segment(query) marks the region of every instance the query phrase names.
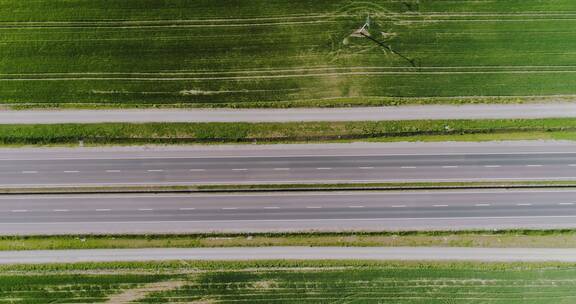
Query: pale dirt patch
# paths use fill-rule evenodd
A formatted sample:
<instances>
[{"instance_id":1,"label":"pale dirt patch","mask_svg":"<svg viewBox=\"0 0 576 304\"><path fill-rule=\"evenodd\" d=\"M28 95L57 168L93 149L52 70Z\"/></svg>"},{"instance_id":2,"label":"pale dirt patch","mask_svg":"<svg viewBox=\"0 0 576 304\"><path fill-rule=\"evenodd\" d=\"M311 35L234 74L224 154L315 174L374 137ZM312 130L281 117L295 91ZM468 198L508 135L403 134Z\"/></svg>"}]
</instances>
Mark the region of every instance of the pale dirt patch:
<instances>
[{"instance_id":1,"label":"pale dirt patch","mask_svg":"<svg viewBox=\"0 0 576 304\"><path fill-rule=\"evenodd\" d=\"M259 290L267 290L275 288L279 287L278 286L278 282L274 280L263 280L261 281L257 281L253 283L252 288Z\"/></svg>"},{"instance_id":2,"label":"pale dirt patch","mask_svg":"<svg viewBox=\"0 0 576 304\"><path fill-rule=\"evenodd\" d=\"M213 299L207 298L198 300L196 300L188 303L192 304L210 304L217 303L217 301Z\"/></svg>"},{"instance_id":3,"label":"pale dirt patch","mask_svg":"<svg viewBox=\"0 0 576 304\"><path fill-rule=\"evenodd\" d=\"M171 290L176 289L183 286L189 282L183 281L164 281L155 283L147 284L141 287L127 290L121 293L111 296L106 303L111 304L121 304L128 303L139 300L145 298L149 294L154 292L158 292ZM210 303L208 302L197 302L200 303Z\"/></svg>"}]
</instances>

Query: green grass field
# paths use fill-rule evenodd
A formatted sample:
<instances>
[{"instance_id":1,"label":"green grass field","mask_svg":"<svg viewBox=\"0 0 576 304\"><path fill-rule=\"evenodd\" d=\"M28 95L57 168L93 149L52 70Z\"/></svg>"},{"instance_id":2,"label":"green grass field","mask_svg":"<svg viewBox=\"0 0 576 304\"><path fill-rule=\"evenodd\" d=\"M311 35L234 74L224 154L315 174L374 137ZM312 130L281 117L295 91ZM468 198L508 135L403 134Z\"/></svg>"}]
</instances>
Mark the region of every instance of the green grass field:
<instances>
[{"instance_id":1,"label":"green grass field","mask_svg":"<svg viewBox=\"0 0 576 304\"><path fill-rule=\"evenodd\" d=\"M575 303L576 267L571 264L509 264L487 263L446 263L334 261L316 262L269 261L249 262L181 262L169 263L130 263L6 266L1 267L0 282L0 297L2 303L103 303L109 298L119 299L136 303L352 303L400 303L404 304L429 303L484 303L521 304L552 303L556 304Z\"/></svg>"},{"instance_id":2,"label":"green grass field","mask_svg":"<svg viewBox=\"0 0 576 304\"><path fill-rule=\"evenodd\" d=\"M94 0L0 0L0 104L16 106L73 107L200 106L263 107L364 105L420 103L516 102L545 96L547 100L573 100L576 93L576 4L573 0L459 0L449 1L427 0L384 0L362 1L328 0L194 0L132 0L116 1ZM363 25L369 14L372 21L370 30L373 37L384 41L417 63L418 69L365 38L350 37L351 33Z\"/></svg>"}]
</instances>

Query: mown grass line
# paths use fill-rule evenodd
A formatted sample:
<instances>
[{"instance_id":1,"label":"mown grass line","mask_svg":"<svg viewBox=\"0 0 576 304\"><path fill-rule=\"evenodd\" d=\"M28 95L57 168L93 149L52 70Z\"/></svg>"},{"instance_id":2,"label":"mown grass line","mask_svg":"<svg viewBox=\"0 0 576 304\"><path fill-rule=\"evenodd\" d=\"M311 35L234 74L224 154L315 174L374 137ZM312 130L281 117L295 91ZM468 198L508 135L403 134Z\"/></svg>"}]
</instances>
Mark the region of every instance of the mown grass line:
<instances>
[{"instance_id":1,"label":"mown grass line","mask_svg":"<svg viewBox=\"0 0 576 304\"><path fill-rule=\"evenodd\" d=\"M489 299L491 303L551 303L570 303L574 296L573 289L576 284L576 268L574 264L562 263L514 263L357 261L259 261L241 262L176 261L170 262L96 263L24 265L0 265L0 294L4 300L29 303L64 302L103 303L112 295L135 289L143 290L143 284L177 280L185 283L177 288L147 293L137 303L163 303L175 301L190 303L249 303L262 302L303 303L334 302L344 298L347 302L364 303L380 303L384 300L396 303L478 303L478 299Z\"/></svg>"},{"instance_id":2,"label":"mown grass line","mask_svg":"<svg viewBox=\"0 0 576 304\"><path fill-rule=\"evenodd\" d=\"M460 140L482 136L484 140L497 139L551 138L570 139L576 138L576 119L566 118L564 119L522 119L500 120L428 120L406 121L349 122L258 123L118 123L33 125L0 125L0 145L74 145L81 141L88 145L125 144L181 144L204 143L279 143L362 140L399 141L422 140L438 138L444 140Z\"/></svg>"},{"instance_id":3,"label":"mown grass line","mask_svg":"<svg viewBox=\"0 0 576 304\"><path fill-rule=\"evenodd\" d=\"M13 250L53 250L76 249L115 249L138 248L206 248L239 247L288 246L324 247L328 246L345 247L415 247L419 246L428 247L474 247L497 248L576 248L576 230L572 229L554 230L480 230L458 231L393 231L371 232L311 232L289 233L216 233L157 235L74 235L40 236L0 236L0 251Z\"/></svg>"}]
</instances>

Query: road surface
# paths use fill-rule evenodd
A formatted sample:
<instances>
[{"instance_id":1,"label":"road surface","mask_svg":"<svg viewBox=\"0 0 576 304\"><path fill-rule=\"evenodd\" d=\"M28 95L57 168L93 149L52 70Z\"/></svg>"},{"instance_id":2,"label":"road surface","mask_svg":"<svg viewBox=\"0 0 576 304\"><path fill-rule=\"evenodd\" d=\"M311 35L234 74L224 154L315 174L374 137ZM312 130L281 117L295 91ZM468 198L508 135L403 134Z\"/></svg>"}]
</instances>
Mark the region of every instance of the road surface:
<instances>
[{"instance_id":1,"label":"road surface","mask_svg":"<svg viewBox=\"0 0 576 304\"><path fill-rule=\"evenodd\" d=\"M75 185L93 186L97 185L236 184L390 182L509 180L576 180L576 144L549 144L545 141L529 144L498 144L490 143L469 145L448 143L389 145L385 144L363 145L340 145L248 146L236 149L227 147L185 148L150 150L116 150L112 149L94 150L6 149L0 150L0 187L70 186Z\"/></svg>"},{"instance_id":2,"label":"road surface","mask_svg":"<svg viewBox=\"0 0 576 304\"><path fill-rule=\"evenodd\" d=\"M369 121L439 119L491 119L576 117L576 103L547 103L545 104L483 104L454 106L448 105L434 105L391 107L341 108L253 109L179 109L119 110L64 110L42 111L38 110L28 111L0 111L0 124L37 124L120 122L140 123L145 122L289 122L312 121Z\"/></svg>"},{"instance_id":3,"label":"road surface","mask_svg":"<svg viewBox=\"0 0 576 304\"><path fill-rule=\"evenodd\" d=\"M259 247L257 248L205 248L183 249L168 248L150 249L107 249L85 250L52 250L30 251L8 251L0 252L0 264L27 264L50 263L95 262L131 261L203 260L224 261L237 260L372 260L437 261L475 261L498 262L576 262L576 249L506 248L449 248L427 247L275 247Z\"/></svg>"},{"instance_id":4,"label":"road surface","mask_svg":"<svg viewBox=\"0 0 576 304\"><path fill-rule=\"evenodd\" d=\"M160 233L264 231L334 230L431 229L486 229L512 227L520 228L541 227L576 227L576 190L547 191L543 190L484 190L482 191L357 192L269 193L247 194L170 194L82 195L6 196L0 197L0 234L47 234L84 233Z\"/></svg>"}]
</instances>

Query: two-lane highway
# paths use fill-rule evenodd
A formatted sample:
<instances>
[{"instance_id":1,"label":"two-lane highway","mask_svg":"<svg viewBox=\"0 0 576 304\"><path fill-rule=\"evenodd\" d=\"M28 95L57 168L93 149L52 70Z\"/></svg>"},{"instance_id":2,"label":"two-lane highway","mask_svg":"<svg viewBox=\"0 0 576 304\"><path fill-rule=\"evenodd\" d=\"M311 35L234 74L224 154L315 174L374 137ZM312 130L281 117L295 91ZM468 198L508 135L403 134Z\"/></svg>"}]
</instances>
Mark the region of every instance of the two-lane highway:
<instances>
[{"instance_id":1,"label":"two-lane highway","mask_svg":"<svg viewBox=\"0 0 576 304\"><path fill-rule=\"evenodd\" d=\"M385 152L367 155L358 150L357 154L335 156L331 155L287 156L281 154L269 156L231 156L222 157L196 156L165 157L161 156L147 157L134 157L128 156L117 158L83 157L64 159L38 156L32 159L0 159L0 186L96 185L203 184L320 183L379 182L412 181L537 180L576 180L576 152L540 153L494 153L400 154L392 155Z\"/></svg>"},{"instance_id":2,"label":"two-lane highway","mask_svg":"<svg viewBox=\"0 0 576 304\"><path fill-rule=\"evenodd\" d=\"M302 193L232 194L195 194L179 195L173 194L151 195L140 194L87 196L83 195L55 196L9 196L0 198L0 234L23 233L27 234L64 233L71 231L82 233L189 232L200 231L222 231L315 230L394 229L394 225L419 229L430 227L438 229L457 229L480 223L473 228L496 228L511 223L520 223L520 227L531 227L535 224L552 226L557 224L576 223L576 191L506 191L481 191L409 192L324 192Z\"/></svg>"}]
</instances>

